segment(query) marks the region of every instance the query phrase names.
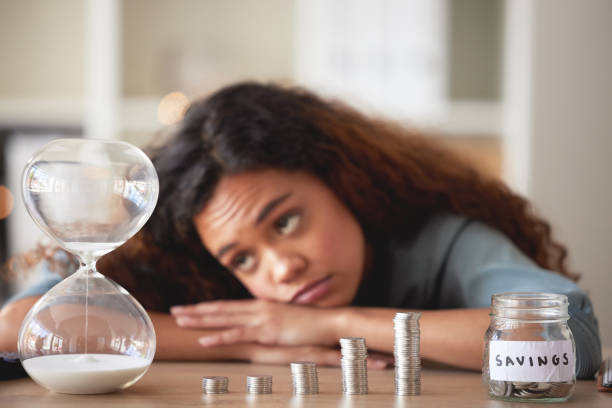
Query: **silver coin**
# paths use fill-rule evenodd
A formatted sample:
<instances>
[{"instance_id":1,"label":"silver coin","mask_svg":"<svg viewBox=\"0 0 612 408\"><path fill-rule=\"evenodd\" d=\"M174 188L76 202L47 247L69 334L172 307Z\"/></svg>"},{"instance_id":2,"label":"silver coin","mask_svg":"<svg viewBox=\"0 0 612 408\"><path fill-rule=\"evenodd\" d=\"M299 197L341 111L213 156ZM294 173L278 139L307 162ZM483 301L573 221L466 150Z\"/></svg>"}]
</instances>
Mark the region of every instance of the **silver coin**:
<instances>
[{"instance_id":1,"label":"silver coin","mask_svg":"<svg viewBox=\"0 0 612 408\"><path fill-rule=\"evenodd\" d=\"M318 383L318 379L316 365L314 362L309 362L301 361L291 363L291 368L294 394L299 395L318 394L319 390Z\"/></svg>"},{"instance_id":2,"label":"silver coin","mask_svg":"<svg viewBox=\"0 0 612 408\"><path fill-rule=\"evenodd\" d=\"M420 318L421 314L420 312L399 312L395 314L394 319L395 320L401 321L410 320L417 320Z\"/></svg>"},{"instance_id":3,"label":"silver coin","mask_svg":"<svg viewBox=\"0 0 612 408\"><path fill-rule=\"evenodd\" d=\"M565 398L570 396L574 390L575 384L571 383L551 383L550 389L546 393L547 398Z\"/></svg>"},{"instance_id":4,"label":"silver coin","mask_svg":"<svg viewBox=\"0 0 612 408\"><path fill-rule=\"evenodd\" d=\"M507 381L489 380L489 392L493 395L499 397L510 397L513 393L514 388L511 382Z\"/></svg>"},{"instance_id":5,"label":"silver coin","mask_svg":"<svg viewBox=\"0 0 612 408\"><path fill-rule=\"evenodd\" d=\"M405 396L411 396L420 395L421 391L421 389L420 385L413 388L407 389L396 389L396 395Z\"/></svg>"},{"instance_id":6,"label":"silver coin","mask_svg":"<svg viewBox=\"0 0 612 408\"><path fill-rule=\"evenodd\" d=\"M518 389L520 390L515 389L512 396L513 396L524 399L538 399L544 397L547 393L543 392L532 391L528 389Z\"/></svg>"},{"instance_id":7,"label":"silver coin","mask_svg":"<svg viewBox=\"0 0 612 408\"><path fill-rule=\"evenodd\" d=\"M341 360L343 392L346 394L367 394L368 390L367 375L367 347L364 338L358 337L348 337L340 339L342 359Z\"/></svg>"},{"instance_id":8,"label":"silver coin","mask_svg":"<svg viewBox=\"0 0 612 408\"><path fill-rule=\"evenodd\" d=\"M395 361L395 386L397 395L416 395L420 394L420 374L421 370L420 349L420 332L419 323L420 313L406 312L408 313L396 313L394 320L394 349L393 353Z\"/></svg>"},{"instance_id":9,"label":"silver coin","mask_svg":"<svg viewBox=\"0 0 612 408\"><path fill-rule=\"evenodd\" d=\"M551 387L551 383L543 382L538 382L532 386L527 389L532 392L537 392L542 393L548 391Z\"/></svg>"},{"instance_id":10,"label":"silver coin","mask_svg":"<svg viewBox=\"0 0 612 408\"><path fill-rule=\"evenodd\" d=\"M339 341L342 348L351 349L363 349L367 347L366 345L365 338L361 337L344 337L339 339Z\"/></svg>"},{"instance_id":11,"label":"silver coin","mask_svg":"<svg viewBox=\"0 0 612 408\"><path fill-rule=\"evenodd\" d=\"M512 382L515 389L527 389L532 387L536 387L538 383L534 382L520 382L514 381Z\"/></svg>"},{"instance_id":12,"label":"silver coin","mask_svg":"<svg viewBox=\"0 0 612 408\"><path fill-rule=\"evenodd\" d=\"M420 372L397 372L394 377L397 382L404 381L408 382L409 381L413 381L420 380L421 376L420 377Z\"/></svg>"},{"instance_id":13,"label":"silver coin","mask_svg":"<svg viewBox=\"0 0 612 408\"><path fill-rule=\"evenodd\" d=\"M272 393L272 376L268 375L251 375L247 377L247 394L268 394Z\"/></svg>"},{"instance_id":14,"label":"silver coin","mask_svg":"<svg viewBox=\"0 0 612 408\"><path fill-rule=\"evenodd\" d=\"M215 394L226 393L228 388L228 377L220 376L206 376L202 378L202 392L206 394Z\"/></svg>"}]
</instances>

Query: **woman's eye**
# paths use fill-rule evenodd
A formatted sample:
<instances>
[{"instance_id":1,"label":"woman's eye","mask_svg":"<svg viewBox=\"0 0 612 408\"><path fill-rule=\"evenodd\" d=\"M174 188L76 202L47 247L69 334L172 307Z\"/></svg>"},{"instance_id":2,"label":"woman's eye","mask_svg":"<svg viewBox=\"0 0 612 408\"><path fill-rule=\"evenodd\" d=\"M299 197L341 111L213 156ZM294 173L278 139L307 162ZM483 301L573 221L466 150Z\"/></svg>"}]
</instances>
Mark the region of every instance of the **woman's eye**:
<instances>
[{"instance_id":1,"label":"woman's eye","mask_svg":"<svg viewBox=\"0 0 612 408\"><path fill-rule=\"evenodd\" d=\"M255 259L253 255L248 253L239 253L233 258L231 262L231 266L232 270L250 270L253 266L255 262Z\"/></svg>"},{"instance_id":2,"label":"woman's eye","mask_svg":"<svg viewBox=\"0 0 612 408\"><path fill-rule=\"evenodd\" d=\"M301 214L297 213L291 213L281 216L275 223L275 227L282 235L286 235L290 234L296 230L299 225L301 217Z\"/></svg>"}]
</instances>

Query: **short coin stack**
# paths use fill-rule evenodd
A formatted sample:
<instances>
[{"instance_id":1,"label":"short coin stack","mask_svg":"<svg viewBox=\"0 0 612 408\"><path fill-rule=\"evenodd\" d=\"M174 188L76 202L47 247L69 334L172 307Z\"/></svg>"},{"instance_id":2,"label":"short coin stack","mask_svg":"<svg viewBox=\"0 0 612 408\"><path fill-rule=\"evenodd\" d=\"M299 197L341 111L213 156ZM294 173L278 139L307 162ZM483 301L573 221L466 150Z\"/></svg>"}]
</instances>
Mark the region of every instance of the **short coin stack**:
<instances>
[{"instance_id":1,"label":"short coin stack","mask_svg":"<svg viewBox=\"0 0 612 408\"><path fill-rule=\"evenodd\" d=\"M421 314L417 312L411 313L396 313L394 320L394 330L395 338L394 347L396 395L419 395L421 387L421 363L419 349L420 351L420 336L419 319Z\"/></svg>"},{"instance_id":2,"label":"short coin stack","mask_svg":"<svg viewBox=\"0 0 612 408\"><path fill-rule=\"evenodd\" d=\"M272 394L272 375L254 375L252 376L247 376L247 382L246 386L247 390L247 394Z\"/></svg>"},{"instance_id":3,"label":"short coin stack","mask_svg":"<svg viewBox=\"0 0 612 408\"><path fill-rule=\"evenodd\" d=\"M228 377L222 376L207 376L202 378L202 392L205 394L218 394L227 393L228 389Z\"/></svg>"},{"instance_id":4,"label":"short coin stack","mask_svg":"<svg viewBox=\"0 0 612 408\"><path fill-rule=\"evenodd\" d=\"M319 390L317 370L316 363L304 361L290 363L293 383L294 394L302 395L309 394L318 394Z\"/></svg>"},{"instance_id":5,"label":"short coin stack","mask_svg":"<svg viewBox=\"0 0 612 408\"><path fill-rule=\"evenodd\" d=\"M341 361L343 381L343 392L346 394L368 394L367 364L367 348L364 337L347 337L340 339L342 357Z\"/></svg>"}]
</instances>

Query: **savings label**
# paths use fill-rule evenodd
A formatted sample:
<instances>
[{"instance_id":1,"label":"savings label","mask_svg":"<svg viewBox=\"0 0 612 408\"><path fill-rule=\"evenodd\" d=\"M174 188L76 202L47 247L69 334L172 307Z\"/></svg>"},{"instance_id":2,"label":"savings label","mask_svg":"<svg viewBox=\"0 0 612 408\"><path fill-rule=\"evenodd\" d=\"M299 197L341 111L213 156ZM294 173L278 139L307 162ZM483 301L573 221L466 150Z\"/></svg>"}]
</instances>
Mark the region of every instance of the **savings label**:
<instances>
[{"instance_id":1,"label":"savings label","mask_svg":"<svg viewBox=\"0 0 612 408\"><path fill-rule=\"evenodd\" d=\"M575 364L575 357L571 341L490 341L489 346L489 368L491 380L510 381L539 382L559 382L570 381L574 378Z\"/></svg>"}]
</instances>

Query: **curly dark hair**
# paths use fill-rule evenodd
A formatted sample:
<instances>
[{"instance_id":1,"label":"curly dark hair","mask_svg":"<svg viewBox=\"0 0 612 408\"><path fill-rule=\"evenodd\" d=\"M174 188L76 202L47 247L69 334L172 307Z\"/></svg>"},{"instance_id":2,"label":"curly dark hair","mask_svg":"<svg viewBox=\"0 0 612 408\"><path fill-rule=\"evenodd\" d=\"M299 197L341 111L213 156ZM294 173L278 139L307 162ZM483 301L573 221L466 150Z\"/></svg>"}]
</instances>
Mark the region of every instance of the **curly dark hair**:
<instances>
[{"instance_id":1,"label":"curly dark hair","mask_svg":"<svg viewBox=\"0 0 612 408\"><path fill-rule=\"evenodd\" d=\"M195 302L207 299L248 296L247 292L203 247L195 230L193 218L209 200L216 185L223 176L242 172L269 168L309 172L327 184L345 204L361 225L367 240L405 236L417 230L427 217L439 212L450 212L482 221L504 233L528 256L540 266L574 278L565 267L566 249L552 239L550 225L536 215L526 200L513 192L501 181L486 177L424 135L385 120L368 117L337 101L327 101L303 89L248 82L229 86L191 105L177 131L168 142L152 150L151 155L160 179L159 201L151 218L139 234L118 250L101 259L98 269L128 288L150 309L165 310L173 304Z\"/></svg>"}]
</instances>

